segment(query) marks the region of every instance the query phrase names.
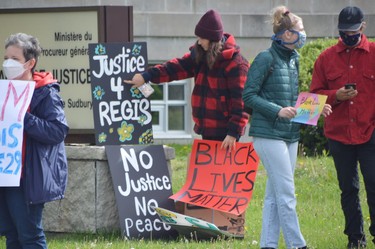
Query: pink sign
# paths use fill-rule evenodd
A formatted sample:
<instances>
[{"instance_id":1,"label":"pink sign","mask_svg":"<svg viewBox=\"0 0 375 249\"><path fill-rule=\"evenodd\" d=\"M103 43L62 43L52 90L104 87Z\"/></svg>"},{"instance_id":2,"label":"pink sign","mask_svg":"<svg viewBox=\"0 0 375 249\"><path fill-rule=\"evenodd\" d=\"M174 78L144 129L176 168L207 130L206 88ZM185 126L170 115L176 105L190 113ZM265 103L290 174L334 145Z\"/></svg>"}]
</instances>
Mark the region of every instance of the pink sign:
<instances>
[{"instance_id":1,"label":"pink sign","mask_svg":"<svg viewBox=\"0 0 375 249\"><path fill-rule=\"evenodd\" d=\"M327 96L323 95L321 95L305 92L301 92L298 97L297 102L295 107L297 110L297 115L290 121L316 126L319 118L322 112L327 99Z\"/></svg>"}]
</instances>

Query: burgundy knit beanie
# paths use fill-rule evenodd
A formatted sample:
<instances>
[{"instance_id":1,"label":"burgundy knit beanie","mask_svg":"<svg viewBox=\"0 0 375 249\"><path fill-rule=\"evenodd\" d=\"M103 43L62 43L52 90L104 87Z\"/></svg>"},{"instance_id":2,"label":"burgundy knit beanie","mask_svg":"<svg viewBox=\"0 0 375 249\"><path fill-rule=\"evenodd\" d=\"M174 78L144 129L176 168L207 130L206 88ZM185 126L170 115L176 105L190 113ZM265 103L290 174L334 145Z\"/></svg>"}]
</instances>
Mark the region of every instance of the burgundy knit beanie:
<instances>
[{"instance_id":1,"label":"burgundy knit beanie","mask_svg":"<svg viewBox=\"0 0 375 249\"><path fill-rule=\"evenodd\" d=\"M221 40L223 35L223 27L221 17L219 13L214 10L209 10L202 16L195 28L195 35L201 38L207 39L211 41L216 41L216 42Z\"/></svg>"}]
</instances>

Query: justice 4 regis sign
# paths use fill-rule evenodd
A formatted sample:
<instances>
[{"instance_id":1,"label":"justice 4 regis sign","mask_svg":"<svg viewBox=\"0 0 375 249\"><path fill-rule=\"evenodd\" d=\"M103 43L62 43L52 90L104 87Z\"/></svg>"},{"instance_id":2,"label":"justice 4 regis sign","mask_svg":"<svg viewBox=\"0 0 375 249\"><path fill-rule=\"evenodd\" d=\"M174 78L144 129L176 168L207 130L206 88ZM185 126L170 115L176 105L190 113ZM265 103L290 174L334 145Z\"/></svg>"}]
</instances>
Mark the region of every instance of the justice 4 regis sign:
<instances>
[{"instance_id":1,"label":"justice 4 regis sign","mask_svg":"<svg viewBox=\"0 0 375 249\"><path fill-rule=\"evenodd\" d=\"M135 73L145 72L147 65L147 54L146 43L140 42L138 43L118 43L96 44L89 44L92 94L93 103L94 121L96 136L96 145L103 145L140 144L148 144L153 143L152 120L150 102L137 88L133 88L128 84L122 82L127 79L131 79Z\"/></svg>"}]
</instances>

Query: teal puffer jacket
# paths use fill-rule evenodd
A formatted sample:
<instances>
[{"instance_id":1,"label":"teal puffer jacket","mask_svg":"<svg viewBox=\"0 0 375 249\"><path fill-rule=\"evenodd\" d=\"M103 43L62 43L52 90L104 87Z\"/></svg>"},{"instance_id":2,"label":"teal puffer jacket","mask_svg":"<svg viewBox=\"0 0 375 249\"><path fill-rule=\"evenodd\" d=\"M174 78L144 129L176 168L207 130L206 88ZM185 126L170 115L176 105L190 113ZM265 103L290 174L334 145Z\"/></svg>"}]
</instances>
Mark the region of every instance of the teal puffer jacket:
<instances>
[{"instance_id":1,"label":"teal puffer jacket","mask_svg":"<svg viewBox=\"0 0 375 249\"><path fill-rule=\"evenodd\" d=\"M254 60L248 72L247 80L243 94L243 98L245 105L251 107L253 111L250 124L249 136L259 137L282 140L289 142L295 142L299 140L299 131L300 125L285 118L279 118L278 113L282 107L295 106L299 91L298 86L298 54L296 50L292 50L280 45L274 41L270 48L259 53Z\"/></svg>"}]
</instances>

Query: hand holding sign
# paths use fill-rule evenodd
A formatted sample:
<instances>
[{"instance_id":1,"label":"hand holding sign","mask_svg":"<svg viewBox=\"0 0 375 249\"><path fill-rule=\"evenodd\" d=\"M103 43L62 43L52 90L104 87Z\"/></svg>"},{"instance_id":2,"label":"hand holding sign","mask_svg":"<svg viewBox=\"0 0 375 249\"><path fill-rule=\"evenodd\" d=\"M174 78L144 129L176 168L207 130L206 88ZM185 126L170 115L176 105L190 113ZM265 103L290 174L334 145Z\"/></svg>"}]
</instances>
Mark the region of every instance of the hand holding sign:
<instances>
[{"instance_id":1,"label":"hand holding sign","mask_svg":"<svg viewBox=\"0 0 375 249\"><path fill-rule=\"evenodd\" d=\"M325 103L327 99L327 96L304 92L301 92L298 97L296 105L297 114L291 121L299 123L307 124L312 125L317 125L318 120L324 108L325 109L324 114L327 115L331 114L330 106L325 107Z\"/></svg>"},{"instance_id":2,"label":"hand holding sign","mask_svg":"<svg viewBox=\"0 0 375 249\"><path fill-rule=\"evenodd\" d=\"M296 108L289 106L287 107L285 107L280 110L278 114L279 117L284 118L290 119L294 118L297 114L297 112Z\"/></svg>"},{"instance_id":3,"label":"hand holding sign","mask_svg":"<svg viewBox=\"0 0 375 249\"><path fill-rule=\"evenodd\" d=\"M232 136L228 135L227 135L223 141L221 147L221 149L225 150L229 149L227 150L231 151L236 149L236 138Z\"/></svg>"},{"instance_id":4,"label":"hand holding sign","mask_svg":"<svg viewBox=\"0 0 375 249\"><path fill-rule=\"evenodd\" d=\"M332 112L332 108L331 105L327 104L325 104L323 108L322 115L325 117L329 116Z\"/></svg>"}]
</instances>

